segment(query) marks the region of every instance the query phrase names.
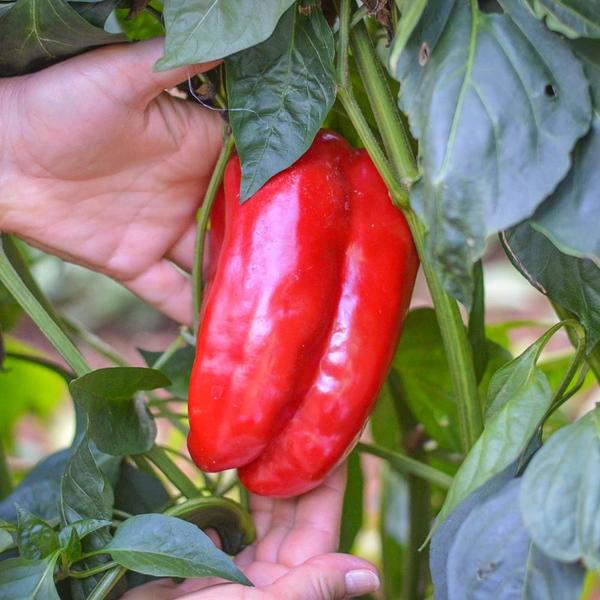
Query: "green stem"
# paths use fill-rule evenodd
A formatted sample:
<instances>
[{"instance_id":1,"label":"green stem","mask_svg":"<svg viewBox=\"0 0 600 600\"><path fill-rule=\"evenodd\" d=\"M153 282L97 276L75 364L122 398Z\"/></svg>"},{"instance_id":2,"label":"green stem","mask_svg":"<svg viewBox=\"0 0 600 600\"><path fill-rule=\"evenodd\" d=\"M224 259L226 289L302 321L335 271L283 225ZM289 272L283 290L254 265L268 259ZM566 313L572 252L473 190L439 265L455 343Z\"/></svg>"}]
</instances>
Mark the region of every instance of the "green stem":
<instances>
[{"instance_id":1,"label":"green stem","mask_svg":"<svg viewBox=\"0 0 600 600\"><path fill-rule=\"evenodd\" d=\"M15 360L32 363L46 368L56 373L68 382L69 382L75 378L74 373L65 369L61 366L53 362L42 357L15 352L7 352L6 356Z\"/></svg>"},{"instance_id":2,"label":"green stem","mask_svg":"<svg viewBox=\"0 0 600 600\"><path fill-rule=\"evenodd\" d=\"M61 321L67 332L73 334L85 344L102 356L106 358L116 365L124 367L129 366L126 360L120 356L118 352L109 344L93 333L87 330L82 326L67 318L62 317Z\"/></svg>"},{"instance_id":3,"label":"green stem","mask_svg":"<svg viewBox=\"0 0 600 600\"><path fill-rule=\"evenodd\" d=\"M188 498L192 498L198 496L200 492L194 483L189 478L176 464L167 454L162 448L155 446L149 451L145 455L169 480L182 494Z\"/></svg>"},{"instance_id":4,"label":"green stem","mask_svg":"<svg viewBox=\"0 0 600 600\"><path fill-rule=\"evenodd\" d=\"M234 140L232 134L227 134L222 149L216 164L202 203L197 215L197 230L192 274L193 294L194 326L194 331L197 332L203 295L204 286L202 273L205 241L207 228L211 209L222 181L225 168L228 160L234 148Z\"/></svg>"},{"instance_id":5,"label":"green stem","mask_svg":"<svg viewBox=\"0 0 600 600\"><path fill-rule=\"evenodd\" d=\"M428 262L425 250L425 228L412 210L408 209L405 199L396 195L396 188L389 188L393 200L404 211L411 230L433 301L450 369L459 412L462 442L465 452L472 447L483 429L483 421L475 371L467 333L457 303L445 291L437 274ZM342 0L340 15L340 51L348 46L343 38L349 36L361 77L369 98L371 106L380 126L380 132L395 168L402 181L409 185L418 172L405 129L382 72L378 67L378 59L364 27L357 27L349 33L348 23L350 0ZM373 144L369 136L363 138L364 133L361 119L354 112L346 111L378 169L381 160L373 150ZM339 56L338 75L346 78L341 81L347 82L347 58ZM344 87L345 95L351 94L347 83ZM344 94L339 99L344 103Z\"/></svg>"},{"instance_id":6,"label":"green stem","mask_svg":"<svg viewBox=\"0 0 600 600\"><path fill-rule=\"evenodd\" d=\"M596 378L600 383L600 342L587 355L585 359ZM561 321L570 319L577 320L571 312L556 304L552 303L553 308ZM580 342L576 331L570 328L567 328L567 333L572 344L577 348Z\"/></svg>"},{"instance_id":7,"label":"green stem","mask_svg":"<svg viewBox=\"0 0 600 600\"><path fill-rule=\"evenodd\" d=\"M87 600L104 600L110 593L118 583L125 575L128 570L123 567L114 567L104 575L104 576L96 586L92 592L87 598Z\"/></svg>"},{"instance_id":8,"label":"green stem","mask_svg":"<svg viewBox=\"0 0 600 600\"><path fill-rule=\"evenodd\" d=\"M182 347L183 340L180 334L165 350L160 356L154 363L151 368L155 369L160 370L177 351L179 349Z\"/></svg>"},{"instance_id":9,"label":"green stem","mask_svg":"<svg viewBox=\"0 0 600 600\"><path fill-rule=\"evenodd\" d=\"M365 23L361 21L352 31L350 35L350 42L353 54L362 80L369 97L370 103L381 134L388 155L403 185L408 188L419 178L419 172L414 154L412 150L409 137L404 127L394 101L384 73L368 33Z\"/></svg>"},{"instance_id":10,"label":"green stem","mask_svg":"<svg viewBox=\"0 0 600 600\"><path fill-rule=\"evenodd\" d=\"M91 371L84 357L63 330L60 325L58 320L53 317L28 286L7 255L9 251L14 257L14 243L10 237L2 235L0 239L0 280L23 309L40 329L58 352L77 375L81 376ZM18 264L16 266L20 271L27 266Z\"/></svg>"},{"instance_id":11,"label":"green stem","mask_svg":"<svg viewBox=\"0 0 600 600\"><path fill-rule=\"evenodd\" d=\"M349 75L348 52L349 32L350 0L342 0L340 11L340 33L339 37L337 71L338 83L338 96L340 101L377 169L391 194L401 206L408 207L408 193L400 184L378 142L367 122L353 93Z\"/></svg>"},{"instance_id":12,"label":"green stem","mask_svg":"<svg viewBox=\"0 0 600 600\"><path fill-rule=\"evenodd\" d=\"M70 578L79 579L84 579L104 572L114 568L118 566L117 562L113 562L105 563L96 567L85 570L78 571L70 570L68 574Z\"/></svg>"},{"instance_id":13,"label":"green stem","mask_svg":"<svg viewBox=\"0 0 600 600\"><path fill-rule=\"evenodd\" d=\"M8 496L9 496L13 489L11 476L7 464L6 457L4 447L2 442L0 440L0 501Z\"/></svg>"},{"instance_id":14,"label":"green stem","mask_svg":"<svg viewBox=\"0 0 600 600\"><path fill-rule=\"evenodd\" d=\"M399 452L390 450L377 445L359 442L357 445L357 451L377 456L389 462L394 468L403 473L415 475L444 489L449 489L452 482L452 477L432 467L417 460L411 458Z\"/></svg>"}]
</instances>

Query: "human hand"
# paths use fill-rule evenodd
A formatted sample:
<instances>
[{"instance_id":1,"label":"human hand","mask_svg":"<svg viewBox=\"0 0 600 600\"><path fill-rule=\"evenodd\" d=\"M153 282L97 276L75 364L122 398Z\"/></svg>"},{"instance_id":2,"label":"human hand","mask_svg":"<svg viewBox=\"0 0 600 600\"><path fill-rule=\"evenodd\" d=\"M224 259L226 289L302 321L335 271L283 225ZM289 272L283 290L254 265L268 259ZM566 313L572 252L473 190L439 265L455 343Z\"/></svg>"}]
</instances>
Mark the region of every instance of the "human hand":
<instances>
[{"instance_id":1,"label":"human hand","mask_svg":"<svg viewBox=\"0 0 600 600\"><path fill-rule=\"evenodd\" d=\"M338 468L319 488L300 497L286 500L277 500L256 496L251 497L251 508L257 530L257 542L243 551L236 559L237 564L256 587L250 588L235 584L218 582L214 580L190 580L180 585L164 580L136 588L124 596L122 600L144 600L151 597L155 600L208 600L216 598L222 600L339 600L372 592L379 586L375 569L370 563L352 556L334 553L337 547L345 483L345 468Z\"/></svg>"},{"instance_id":2,"label":"human hand","mask_svg":"<svg viewBox=\"0 0 600 600\"><path fill-rule=\"evenodd\" d=\"M0 111L3 116L0 133L0 231L15 233L36 247L114 278L155 307L182 323L192 321L191 281L174 264L186 271L191 270L195 232L195 213L205 190L221 146L219 114L162 93L190 76L213 67L215 62L161 73L152 72L153 63L162 55L162 39L142 43L107 47L87 53L31 75L0 80Z\"/></svg>"}]
</instances>

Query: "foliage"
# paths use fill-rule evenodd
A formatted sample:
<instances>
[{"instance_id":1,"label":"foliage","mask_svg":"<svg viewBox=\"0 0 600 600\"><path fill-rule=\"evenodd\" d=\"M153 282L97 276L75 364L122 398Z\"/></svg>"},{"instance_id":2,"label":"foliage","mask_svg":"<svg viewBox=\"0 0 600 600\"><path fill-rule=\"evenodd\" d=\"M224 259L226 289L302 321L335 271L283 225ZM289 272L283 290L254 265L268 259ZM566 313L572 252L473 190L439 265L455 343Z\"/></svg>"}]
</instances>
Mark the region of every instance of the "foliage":
<instances>
[{"instance_id":1,"label":"foliage","mask_svg":"<svg viewBox=\"0 0 600 600\"><path fill-rule=\"evenodd\" d=\"M13 0L0 2L0 77L31 73L98 46L166 34L165 52L156 69L225 59L204 77L214 92L208 101L226 108L243 170L242 201L247 201L269 178L291 165L305 152L324 123L367 149L412 229L434 307L411 310L371 422L370 439L351 454L340 547L346 552L358 544L369 517L362 504L367 482L363 454L382 458L378 535L381 545L385 598L426 598L432 584L437 599L490 598L578 599L586 572L600 566L597 516L599 475L598 408L572 421L573 411L558 411L573 396L597 387L600 379L600 175L600 2L596 0L401 0L378 2L295 0L164 0ZM179 408L186 397L194 351L193 332L187 330L164 352L140 351L148 368L131 367L102 343L95 346L112 365L93 372L73 340L73 334L40 291L18 246L3 234L0 255L0 436L8 450L13 424L27 411L46 417L62 395L70 392L78 417L72 445L37 464L13 491L0 453L0 598L60 598L68 584L72 598L105 597L106 580L120 592L153 576L188 577L214 575L248 584L229 557L213 545L200 528L215 527L228 554L234 555L253 540L253 528L245 507L225 495L244 496L237 482L183 469L173 459L179 449L156 446L156 420L167 419L181 435L187 432L186 416ZM497 233L513 266L554 305L560 320L514 359L508 332L524 323L485 324L486 242ZM24 312L38 325L67 363L67 369L7 336ZM547 358L545 347L560 329L568 333L575 350ZM126 570L141 574L137 580L124 577Z\"/></svg>"}]
</instances>

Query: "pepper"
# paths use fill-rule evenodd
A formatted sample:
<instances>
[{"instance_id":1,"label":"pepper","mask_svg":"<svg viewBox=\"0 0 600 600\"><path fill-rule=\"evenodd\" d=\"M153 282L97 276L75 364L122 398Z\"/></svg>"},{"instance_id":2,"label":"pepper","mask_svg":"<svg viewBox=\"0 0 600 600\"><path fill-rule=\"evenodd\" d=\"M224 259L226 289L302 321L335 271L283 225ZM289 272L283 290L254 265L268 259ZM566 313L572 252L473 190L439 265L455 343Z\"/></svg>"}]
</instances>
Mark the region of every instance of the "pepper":
<instances>
[{"instance_id":1,"label":"pepper","mask_svg":"<svg viewBox=\"0 0 600 600\"><path fill-rule=\"evenodd\" d=\"M210 244L210 281L203 305L189 395L190 433L187 446L198 467L210 472L238 467L240 479L251 492L268 496L285 497L301 494L317 486L332 469L343 460L360 435L388 371L403 320L409 304L419 262L407 223L401 212L392 205L385 185L365 151L353 149L336 133L321 131L308 151L294 165L273 178L243 205L239 201L241 174L239 159L235 156L228 163L210 234L221 241Z\"/></svg>"}]
</instances>

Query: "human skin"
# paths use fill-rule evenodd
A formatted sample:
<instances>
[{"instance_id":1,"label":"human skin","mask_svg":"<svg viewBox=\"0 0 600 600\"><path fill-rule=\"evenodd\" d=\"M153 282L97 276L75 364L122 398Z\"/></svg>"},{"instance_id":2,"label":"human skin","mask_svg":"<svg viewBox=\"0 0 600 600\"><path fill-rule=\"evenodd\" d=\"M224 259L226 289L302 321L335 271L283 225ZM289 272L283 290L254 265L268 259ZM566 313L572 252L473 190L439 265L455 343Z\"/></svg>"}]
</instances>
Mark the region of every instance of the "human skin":
<instances>
[{"instance_id":1,"label":"human skin","mask_svg":"<svg viewBox=\"0 0 600 600\"><path fill-rule=\"evenodd\" d=\"M30 75L0 80L0 231L14 233L38 248L112 277L153 306L179 322L188 323L192 320L191 283L184 272L191 269L195 229L195 213L204 193L221 146L221 120L219 114L163 93L189 76L215 66L211 63L160 73L152 72L152 66L162 53L162 39L129 46L122 45L98 49Z\"/></svg>"},{"instance_id":2,"label":"human skin","mask_svg":"<svg viewBox=\"0 0 600 600\"><path fill-rule=\"evenodd\" d=\"M165 94L163 90L215 65L211 63L155 74L151 68L162 52L162 39L133 45L120 45L92 51L31 75L0 80L0 232L13 233L40 249L111 277L172 318L185 324L192 321L191 283L185 272L191 269L195 232L195 216L221 146L221 121L218 114ZM170 581L156 582L128 593L126 600L186 598L190 600L240 600L245 599L334 600L375 591L379 583L373 565L350 555L336 554L344 486L344 471L338 469L319 489L298 498L285 500L251 497L251 507L257 528L257 541L237 558L238 564L257 587L251 588L209 580L189 581L178 586Z\"/></svg>"}]
</instances>

